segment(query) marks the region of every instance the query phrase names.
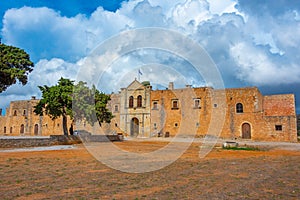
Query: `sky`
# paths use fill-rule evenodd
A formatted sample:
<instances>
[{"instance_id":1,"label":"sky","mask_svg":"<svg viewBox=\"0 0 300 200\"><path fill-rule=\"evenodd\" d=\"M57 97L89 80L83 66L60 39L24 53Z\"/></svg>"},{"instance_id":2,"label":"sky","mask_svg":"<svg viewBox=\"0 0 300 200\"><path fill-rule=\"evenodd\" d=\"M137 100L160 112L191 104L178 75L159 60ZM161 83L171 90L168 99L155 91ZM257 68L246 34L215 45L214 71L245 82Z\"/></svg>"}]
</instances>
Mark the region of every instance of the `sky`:
<instances>
[{"instance_id":1,"label":"sky","mask_svg":"<svg viewBox=\"0 0 300 200\"><path fill-rule=\"evenodd\" d=\"M54 85L61 76L75 80L81 76L82 71L89 71L87 64L91 55L106 42L126 31L144 28L157 27L175 31L199 44L210 56L220 73L226 88L247 87L257 86L264 95L294 93L296 98L297 113L300 113L300 4L295 0L279 0L275 2L271 0L167 0L130 0L126 1L84 0L63 0L59 1L33 0L5 0L0 2L0 35L2 43L19 47L25 50L30 56L35 65L33 72L29 76L29 83L25 86L18 84L12 86L0 95L0 107L4 108L8 107L10 101L28 99L32 96L42 96L37 85ZM100 89L105 92L116 92L121 87L125 87L137 76L136 71L141 70L140 79L156 83L156 87L165 86L168 81L173 81L179 87L183 81L196 87L207 85L203 77L195 75L189 62L176 54L162 50L144 49L138 49L125 55L118 55L109 68L94 65L94 70L105 73L101 82Z\"/></svg>"}]
</instances>

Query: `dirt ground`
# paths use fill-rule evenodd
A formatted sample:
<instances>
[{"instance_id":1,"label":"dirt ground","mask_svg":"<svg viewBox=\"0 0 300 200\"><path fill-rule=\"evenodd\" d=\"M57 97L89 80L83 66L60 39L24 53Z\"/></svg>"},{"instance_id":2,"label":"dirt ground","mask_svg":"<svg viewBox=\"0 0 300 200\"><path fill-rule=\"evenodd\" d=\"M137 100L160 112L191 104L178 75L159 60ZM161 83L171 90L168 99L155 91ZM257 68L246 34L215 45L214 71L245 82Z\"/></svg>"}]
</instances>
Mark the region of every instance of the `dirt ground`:
<instances>
[{"instance_id":1,"label":"dirt ground","mask_svg":"<svg viewBox=\"0 0 300 200\"><path fill-rule=\"evenodd\" d=\"M28 152L0 152L0 199L130 199L246 199L300 199L300 151L291 151L275 149L264 151L253 151L227 150L215 147L205 158L200 159L198 155L199 151L199 144L193 143L187 151L174 163L158 171L138 174L126 173L111 169L95 159L82 145L77 145L75 149ZM115 143L120 147L133 152L150 151L163 147L167 143L155 141L151 142L129 141Z\"/></svg>"}]
</instances>

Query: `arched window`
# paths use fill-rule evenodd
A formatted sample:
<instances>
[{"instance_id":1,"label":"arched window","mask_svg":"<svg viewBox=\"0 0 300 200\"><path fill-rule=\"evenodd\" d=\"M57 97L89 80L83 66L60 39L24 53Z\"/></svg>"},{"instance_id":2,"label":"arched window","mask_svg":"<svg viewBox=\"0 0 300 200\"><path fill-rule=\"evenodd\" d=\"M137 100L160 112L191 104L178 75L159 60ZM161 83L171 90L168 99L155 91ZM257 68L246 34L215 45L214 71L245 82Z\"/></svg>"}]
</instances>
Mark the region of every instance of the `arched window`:
<instances>
[{"instance_id":1,"label":"arched window","mask_svg":"<svg viewBox=\"0 0 300 200\"><path fill-rule=\"evenodd\" d=\"M129 99L129 108L133 108L133 104L134 100L133 96L130 96Z\"/></svg>"},{"instance_id":2,"label":"arched window","mask_svg":"<svg viewBox=\"0 0 300 200\"><path fill-rule=\"evenodd\" d=\"M117 112L119 111L118 105L115 105L114 111Z\"/></svg>"},{"instance_id":3,"label":"arched window","mask_svg":"<svg viewBox=\"0 0 300 200\"><path fill-rule=\"evenodd\" d=\"M153 103L153 108L151 109L156 110L158 109L158 103L159 102L155 101Z\"/></svg>"},{"instance_id":4,"label":"arched window","mask_svg":"<svg viewBox=\"0 0 300 200\"><path fill-rule=\"evenodd\" d=\"M241 103L237 103L236 106L236 113L243 113L243 104Z\"/></svg>"},{"instance_id":5,"label":"arched window","mask_svg":"<svg viewBox=\"0 0 300 200\"><path fill-rule=\"evenodd\" d=\"M20 130L20 134L24 134L24 124L21 124Z\"/></svg>"},{"instance_id":6,"label":"arched window","mask_svg":"<svg viewBox=\"0 0 300 200\"><path fill-rule=\"evenodd\" d=\"M17 110L14 110L14 112L13 116L17 116Z\"/></svg>"},{"instance_id":7,"label":"arched window","mask_svg":"<svg viewBox=\"0 0 300 200\"><path fill-rule=\"evenodd\" d=\"M6 134L6 125L4 128L4 134Z\"/></svg>"},{"instance_id":8,"label":"arched window","mask_svg":"<svg viewBox=\"0 0 300 200\"><path fill-rule=\"evenodd\" d=\"M34 135L38 135L38 128L39 128L37 123L36 125L35 123L34 130Z\"/></svg>"},{"instance_id":9,"label":"arched window","mask_svg":"<svg viewBox=\"0 0 300 200\"><path fill-rule=\"evenodd\" d=\"M140 94L137 98L137 107L142 107L142 96Z\"/></svg>"}]
</instances>

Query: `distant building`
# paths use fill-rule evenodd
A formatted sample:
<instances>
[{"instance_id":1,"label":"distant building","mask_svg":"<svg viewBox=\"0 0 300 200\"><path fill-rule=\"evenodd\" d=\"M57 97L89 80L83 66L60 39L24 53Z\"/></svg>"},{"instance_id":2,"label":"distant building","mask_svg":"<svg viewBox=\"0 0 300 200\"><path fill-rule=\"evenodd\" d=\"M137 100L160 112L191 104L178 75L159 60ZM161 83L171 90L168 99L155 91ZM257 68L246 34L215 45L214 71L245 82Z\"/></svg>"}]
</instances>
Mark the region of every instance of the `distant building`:
<instances>
[{"instance_id":1,"label":"distant building","mask_svg":"<svg viewBox=\"0 0 300 200\"><path fill-rule=\"evenodd\" d=\"M127 88L122 88L118 94L111 94L111 100L107 105L109 109L115 116L110 124L103 124L101 130L96 129L92 129L83 122L77 123L75 129L83 129L88 126L89 131L94 133L103 131L108 134L120 132L133 137L149 137L168 136L172 137L178 134L189 136L203 137L214 130L214 126L221 125L220 134L220 138L237 139L246 139L266 141L282 141L297 142L297 120L295 110L295 100L293 94L263 96L256 87L216 90L210 87L192 88L189 84L185 88L175 89L173 83L170 83L168 89L164 90L153 90L149 82L141 83L135 79ZM48 116L38 116L33 113L33 106L37 104L38 100L34 99L26 101L14 101L10 103L10 107L6 111L6 116L0 116L0 135L39 135L62 134L62 119L51 120Z\"/></svg>"},{"instance_id":2,"label":"distant building","mask_svg":"<svg viewBox=\"0 0 300 200\"><path fill-rule=\"evenodd\" d=\"M9 106L6 110L6 116L0 116L0 135L6 135L13 136L11 135L29 136L33 136L58 135L62 134L62 119L60 118L53 120L47 115L42 116L36 115L33 111L35 106L39 101L34 97L30 100L12 101Z\"/></svg>"}]
</instances>

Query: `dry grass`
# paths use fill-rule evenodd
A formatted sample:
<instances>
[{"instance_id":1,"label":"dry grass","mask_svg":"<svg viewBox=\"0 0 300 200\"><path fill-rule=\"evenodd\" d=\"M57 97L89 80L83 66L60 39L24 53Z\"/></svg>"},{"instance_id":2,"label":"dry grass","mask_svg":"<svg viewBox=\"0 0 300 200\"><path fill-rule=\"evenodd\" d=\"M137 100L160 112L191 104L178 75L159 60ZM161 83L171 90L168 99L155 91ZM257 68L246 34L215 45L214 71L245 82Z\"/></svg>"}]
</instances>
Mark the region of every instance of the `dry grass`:
<instances>
[{"instance_id":1,"label":"dry grass","mask_svg":"<svg viewBox=\"0 0 300 200\"><path fill-rule=\"evenodd\" d=\"M14 153L0 153L0 199L258 199L300 199L300 152L286 151L239 151L215 149L203 160L198 157L199 148L197 144L193 144L183 156L171 165L158 171L140 174L132 174L120 172L109 168L96 160L89 154L83 146L79 145L77 149L70 150ZM158 142L123 142L116 144L124 149L137 152L148 151L163 147L166 143Z\"/></svg>"}]
</instances>

